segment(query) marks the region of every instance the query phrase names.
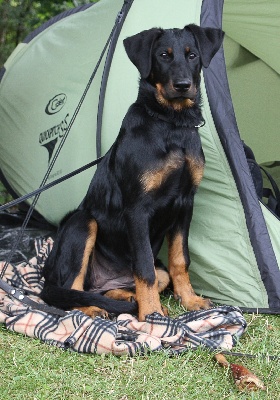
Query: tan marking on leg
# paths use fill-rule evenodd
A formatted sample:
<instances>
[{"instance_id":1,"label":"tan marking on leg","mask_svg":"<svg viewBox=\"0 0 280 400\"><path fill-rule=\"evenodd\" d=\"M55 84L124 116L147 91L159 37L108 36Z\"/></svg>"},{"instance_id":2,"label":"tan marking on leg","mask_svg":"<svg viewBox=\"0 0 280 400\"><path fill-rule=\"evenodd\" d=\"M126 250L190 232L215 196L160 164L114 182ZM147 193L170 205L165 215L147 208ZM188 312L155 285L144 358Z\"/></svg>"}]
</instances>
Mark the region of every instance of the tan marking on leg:
<instances>
[{"instance_id":1,"label":"tan marking on leg","mask_svg":"<svg viewBox=\"0 0 280 400\"><path fill-rule=\"evenodd\" d=\"M80 271L73 283L71 289L73 289L83 291L84 286L84 282L88 266L89 260L89 258L91 254L95 244L97 232L97 224L95 220L91 220L93 221L90 221L88 226L89 230L89 234L86 243L82 262Z\"/></svg>"},{"instance_id":2,"label":"tan marking on leg","mask_svg":"<svg viewBox=\"0 0 280 400\"><path fill-rule=\"evenodd\" d=\"M135 292L129 290L123 289L113 289L108 291L103 295L106 297L111 298L117 300L129 301L130 302L134 300L135 300Z\"/></svg>"},{"instance_id":3,"label":"tan marking on leg","mask_svg":"<svg viewBox=\"0 0 280 400\"><path fill-rule=\"evenodd\" d=\"M197 159L190 157L186 157L186 161L190 172L191 174L193 186L194 185L198 187L203 177L204 169L204 161L203 163L202 159Z\"/></svg>"},{"instance_id":4,"label":"tan marking on leg","mask_svg":"<svg viewBox=\"0 0 280 400\"><path fill-rule=\"evenodd\" d=\"M113 290L108 290L103 296L108 297L117 300L131 301L136 300L135 298L136 296L134 291L126 289L111 289ZM166 289L170 282L170 277L168 272L164 270L160 269L156 269L156 273L158 281L158 293L160 293Z\"/></svg>"},{"instance_id":5,"label":"tan marking on leg","mask_svg":"<svg viewBox=\"0 0 280 400\"><path fill-rule=\"evenodd\" d=\"M158 312L162 315L164 315L160 301L159 297L158 288L158 282L155 278L155 283L151 286L142 280L135 277L136 293L136 299L138 303L138 315L139 321L145 321L145 317L150 314L154 312Z\"/></svg>"},{"instance_id":6,"label":"tan marking on leg","mask_svg":"<svg viewBox=\"0 0 280 400\"><path fill-rule=\"evenodd\" d=\"M152 170L147 171L141 176L140 181L142 185L145 192L149 192L149 191L158 189L171 173L182 166L184 161L180 152L171 152L163 163L158 169Z\"/></svg>"},{"instance_id":7,"label":"tan marking on leg","mask_svg":"<svg viewBox=\"0 0 280 400\"><path fill-rule=\"evenodd\" d=\"M170 276L173 282L174 290L174 297L179 300L184 307L189 310L194 310L205 309L209 308L211 304L210 300L206 299L196 295L194 291L190 282L189 275L186 269L185 258L183 252L183 239L182 234L178 233L172 241L173 242L169 241L169 270Z\"/></svg>"},{"instance_id":8,"label":"tan marking on leg","mask_svg":"<svg viewBox=\"0 0 280 400\"><path fill-rule=\"evenodd\" d=\"M75 307L74 309L82 311L83 313L92 318L94 318L97 316L99 316L106 319L108 318L108 314L106 310L100 308L95 306L86 306L82 307L82 306L80 307Z\"/></svg>"}]
</instances>

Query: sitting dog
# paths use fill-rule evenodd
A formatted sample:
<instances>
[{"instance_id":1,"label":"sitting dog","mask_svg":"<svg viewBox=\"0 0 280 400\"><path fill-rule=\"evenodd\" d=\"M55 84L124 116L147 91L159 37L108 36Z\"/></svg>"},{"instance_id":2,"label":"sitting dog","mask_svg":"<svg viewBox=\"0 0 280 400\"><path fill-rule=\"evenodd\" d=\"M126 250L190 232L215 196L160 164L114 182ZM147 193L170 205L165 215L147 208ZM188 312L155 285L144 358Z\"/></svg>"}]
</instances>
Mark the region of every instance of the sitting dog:
<instances>
[{"instance_id":1,"label":"sitting dog","mask_svg":"<svg viewBox=\"0 0 280 400\"><path fill-rule=\"evenodd\" d=\"M194 196L203 175L204 159L198 128L204 121L201 113L200 74L202 66L207 68L212 58L221 46L223 35L222 30L211 28L202 28L192 24L180 29L152 29L141 32L124 40L125 51L140 73L139 93L136 102L131 105L124 119L117 139L98 166L86 195L80 207L65 217L61 223L55 243L44 269L45 284L41 295L43 300L52 305L67 310L77 308L92 316L126 312L135 313L138 306L138 319L144 321L147 315L156 312L163 315L159 294L169 283L169 275L160 267L156 267L156 260L165 236L168 242L168 270L173 285L174 295L187 310L208 309L211 305L211 301L196 295L191 285L188 273L190 262L188 243L189 229L193 211Z\"/></svg>"}]
</instances>

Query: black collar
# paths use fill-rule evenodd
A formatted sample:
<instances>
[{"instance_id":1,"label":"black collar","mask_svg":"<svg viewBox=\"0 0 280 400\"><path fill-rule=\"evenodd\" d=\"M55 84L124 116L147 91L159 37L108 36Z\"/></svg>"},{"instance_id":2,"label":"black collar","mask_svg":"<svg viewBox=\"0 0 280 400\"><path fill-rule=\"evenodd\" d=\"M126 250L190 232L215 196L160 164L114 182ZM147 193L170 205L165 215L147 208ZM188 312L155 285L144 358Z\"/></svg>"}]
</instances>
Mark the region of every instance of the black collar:
<instances>
[{"instance_id":1,"label":"black collar","mask_svg":"<svg viewBox=\"0 0 280 400\"><path fill-rule=\"evenodd\" d=\"M176 126L189 127L187 124L181 123L174 117L173 119L171 116L171 118L153 111L151 110L145 105L145 109L148 114L152 117L156 119L159 119L165 122L172 124ZM202 121L199 124L194 126L194 128L200 128L204 126L205 125L205 121L202 117Z\"/></svg>"}]
</instances>

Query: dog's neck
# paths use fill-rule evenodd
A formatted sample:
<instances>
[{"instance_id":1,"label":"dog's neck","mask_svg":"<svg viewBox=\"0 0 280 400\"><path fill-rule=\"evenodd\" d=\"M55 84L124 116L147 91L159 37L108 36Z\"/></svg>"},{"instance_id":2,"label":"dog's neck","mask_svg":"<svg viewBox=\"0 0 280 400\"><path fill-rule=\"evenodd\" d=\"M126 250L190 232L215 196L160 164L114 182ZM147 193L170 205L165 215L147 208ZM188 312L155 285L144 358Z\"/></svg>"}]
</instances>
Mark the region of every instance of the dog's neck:
<instances>
[{"instance_id":1,"label":"dog's neck","mask_svg":"<svg viewBox=\"0 0 280 400\"><path fill-rule=\"evenodd\" d=\"M202 116L201 109L201 97L199 89L192 107L186 107L181 109L180 111L176 110L170 106L163 105L156 100L156 88L145 80L141 79L140 81L138 97L136 103L143 105L147 113L154 118L161 120L179 127L196 128L204 125L204 120Z\"/></svg>"}]
</instances>

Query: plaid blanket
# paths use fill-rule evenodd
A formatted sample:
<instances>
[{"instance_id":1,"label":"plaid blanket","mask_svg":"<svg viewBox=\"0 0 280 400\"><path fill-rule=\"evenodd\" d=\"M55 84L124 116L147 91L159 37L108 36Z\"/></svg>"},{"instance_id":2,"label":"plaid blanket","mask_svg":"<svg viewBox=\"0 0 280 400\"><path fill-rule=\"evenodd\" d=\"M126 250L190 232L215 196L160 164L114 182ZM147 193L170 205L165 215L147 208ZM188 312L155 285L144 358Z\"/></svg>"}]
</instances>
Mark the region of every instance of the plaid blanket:
<instances>
[{"instance_id":1,"label":"plaid blanket","mask_svg":"<svg viewBox=\"0 0 280 400\"><path fill-rule=\"evenodd\" d=\"M98 317L91 319L80 311L76 310L67 312L63 317L33 309L16 300L0 289L0 322L5 324L8 329L32 337L37 338L47 343L66 349L71 349L78 352L102 354L103 353L111 353L115 355L133 355L140 352L157 351L164 349L178 354L189 349L204 346L213 351L224 349L229 350L233 347L246 328L246 322L238 308L230 306L221 306L207 310L192 312L187 312L174 319L156 314L148 315L145 322L139 322L136 317L128 314L122 314L115 321L107 320ZM49 237L47 240L35 239L36 255L28 263L24 262L17 265L8 265L3 279L12 286L33 292L30 298L39 303L43 303L39 296L43 286L42 271L46 259L53 245L53 240ZM0 265L0 273L3 269L4 261Z\"/></svg>"}]
</instances>

